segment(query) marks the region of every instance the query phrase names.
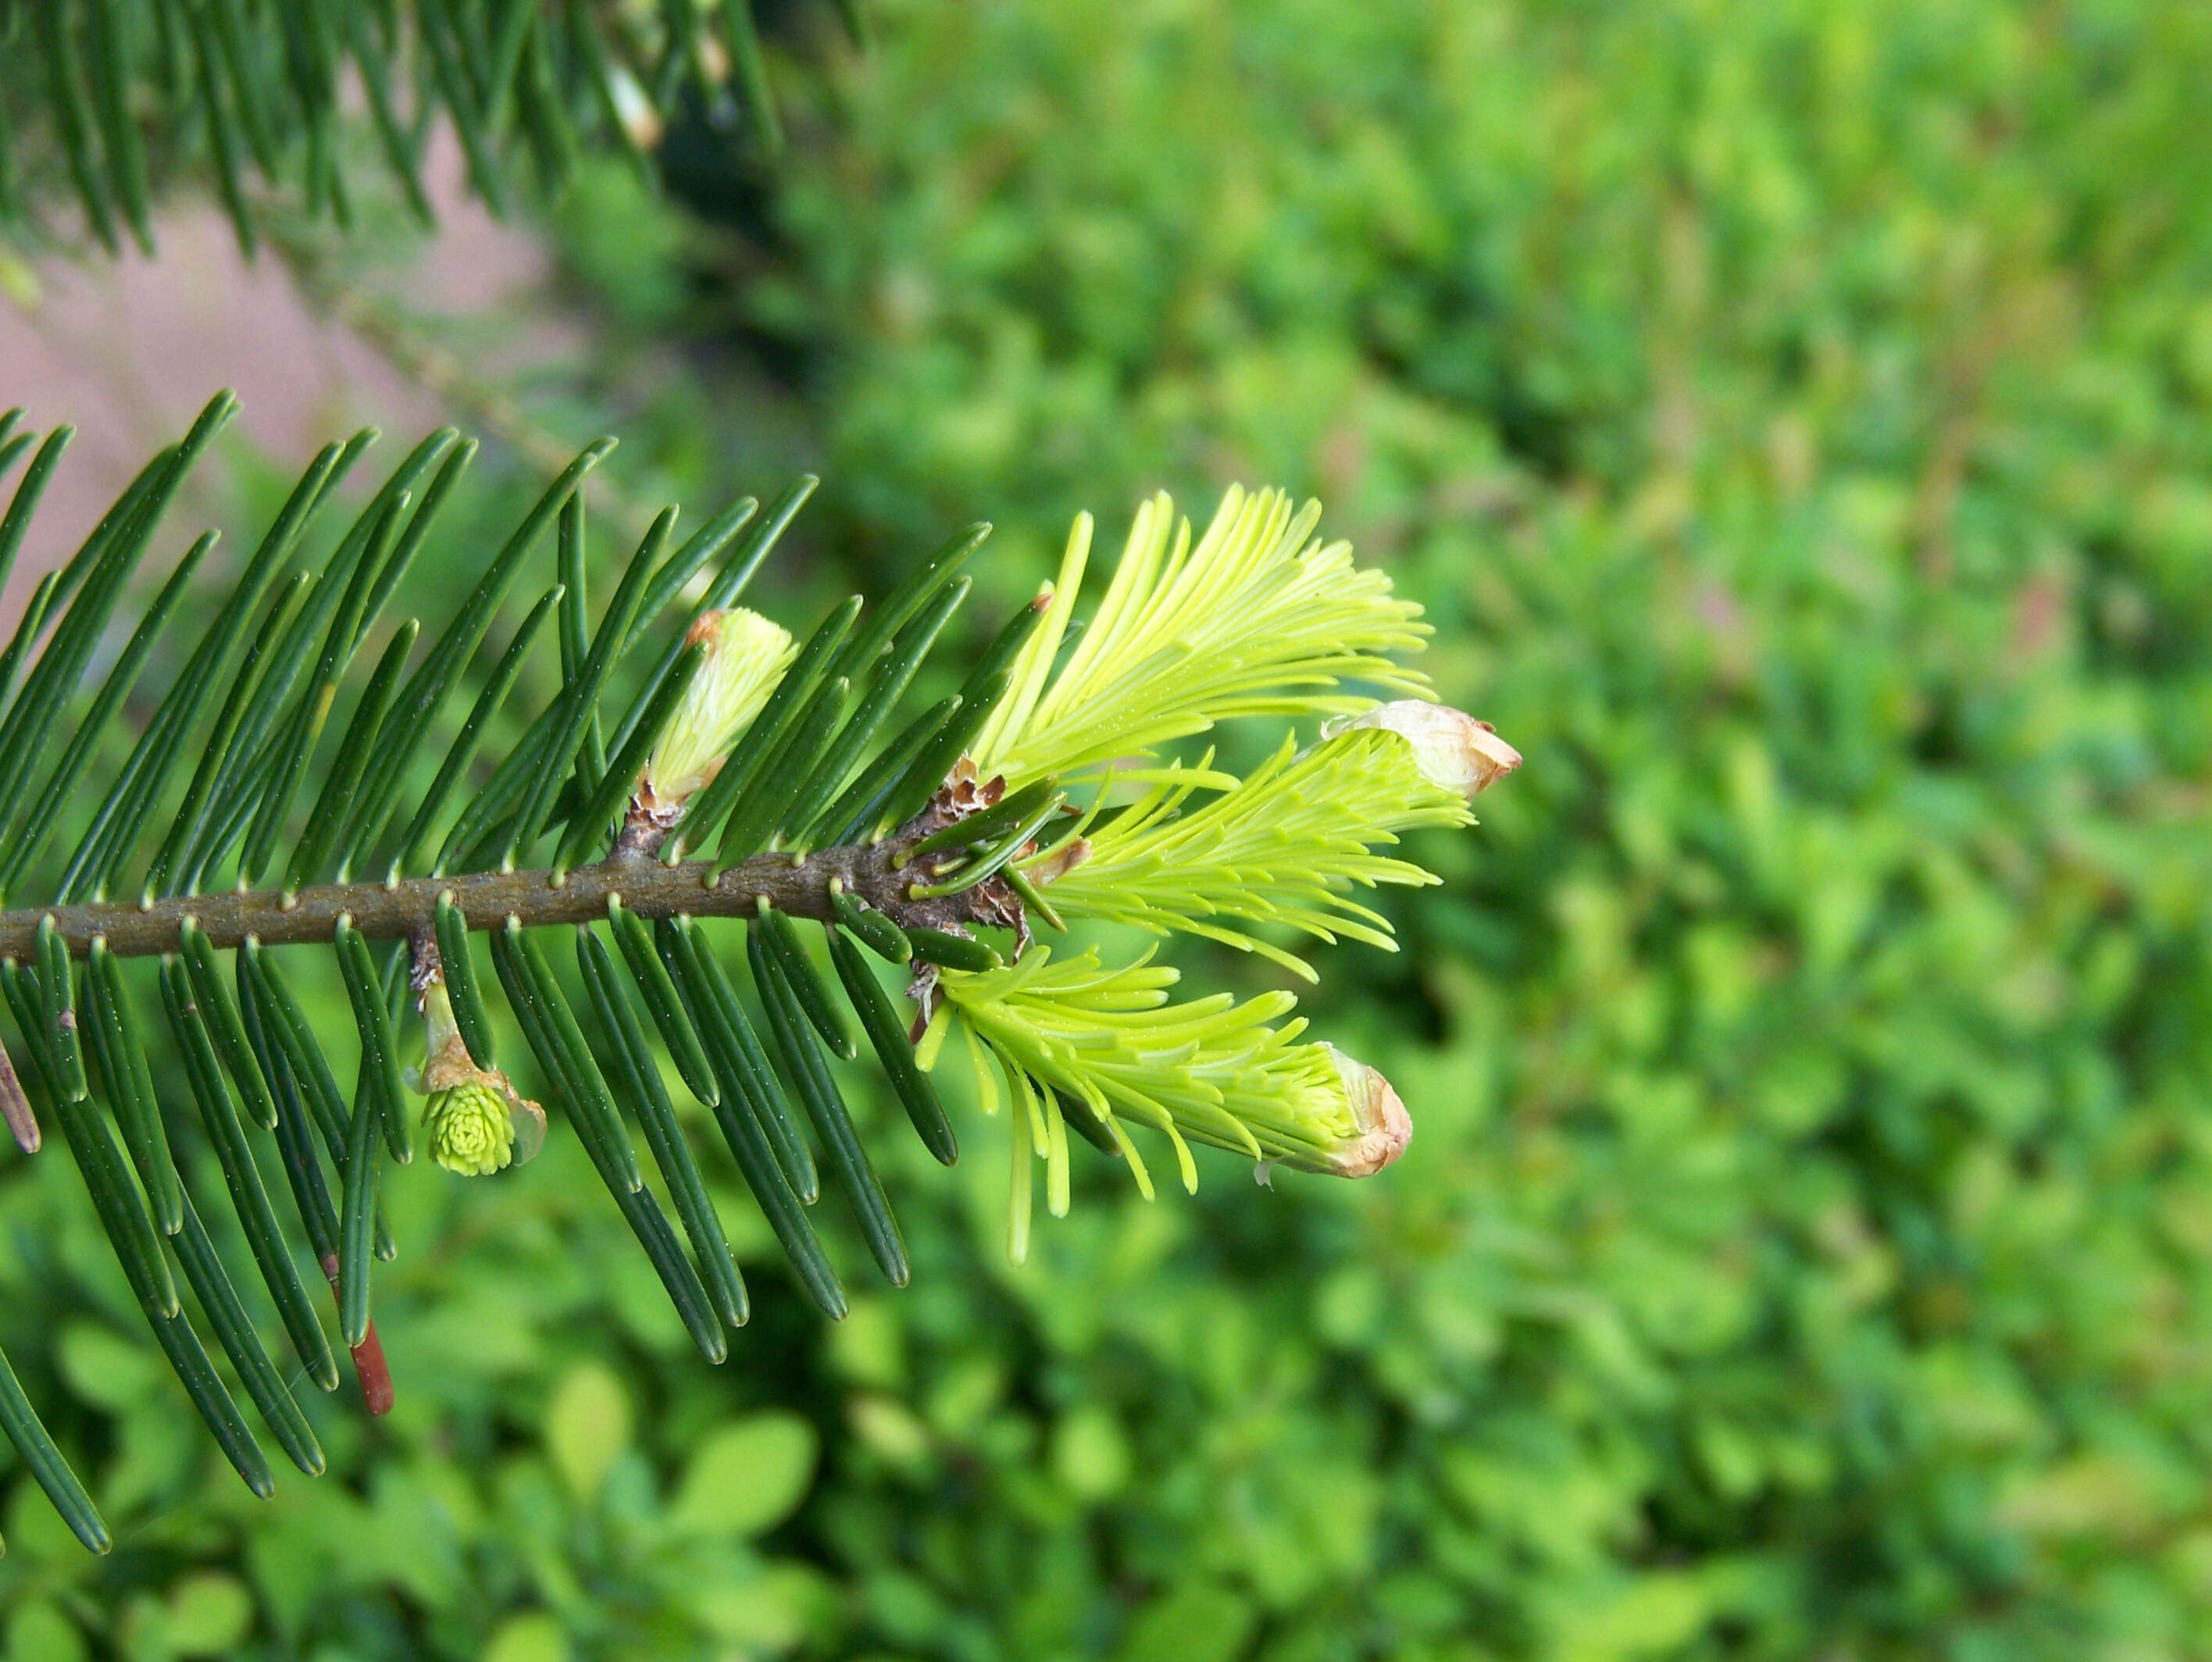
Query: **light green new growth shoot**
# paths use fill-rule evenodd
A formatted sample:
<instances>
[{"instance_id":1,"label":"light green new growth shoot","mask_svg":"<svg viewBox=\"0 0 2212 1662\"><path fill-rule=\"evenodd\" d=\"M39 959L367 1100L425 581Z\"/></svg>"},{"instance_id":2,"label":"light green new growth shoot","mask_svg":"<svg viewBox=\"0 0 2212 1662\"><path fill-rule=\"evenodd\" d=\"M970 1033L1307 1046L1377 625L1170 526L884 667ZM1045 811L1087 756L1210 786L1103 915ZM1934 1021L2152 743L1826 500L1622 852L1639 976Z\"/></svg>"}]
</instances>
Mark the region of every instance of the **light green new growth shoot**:
<instances>
[{"instance_id":1,"label":"light green new growth shoot","mask_svg":"<svg viewBox=\"0 0 2212 1662\"><path fill-rule=\"evenodd\" d=\"M689 634L689 643L706 647L706 657L651 755L639 786L640 797L646 808L679 807L710 779L763 706L798 652L789 632L758 613L742 607L703 614Z\"/></svg>"},{"instance_id":2,"label":"light green new growth shoot","mask_svg":"<svg viewBox=\"0 0 2212 1662\"><path fill-rule=\"evenodd\" d=\"M1376 701L1337 689L1340 678L1354 678L1425 699L1432 695L1425 679L1385 655L1420 651L1428 631L1415 604L1395 598L1383 573L1354 567L1349 543L1308 542L1321 512L1312 501L1293 513L1288 496L1271 488L1250 495L1232 486L1197 544L1164 492L1140 507L1118 567L1096 615L1055 679L1050 674L1067 625L1069 604L1056 605L1015 662L1009 694L972 747L981 773L1001 773L1012 788L1047 775L1073 776L1140 755L1236 716L1353 713ZM1092 525L1087 513L1076 519L1054 591L1072 604L1087 565Z\"/></svg>"},{"instance_id":3,"label":"light green new growth shoot","mask_svg":"<svg viewBox=\"0 0 2212 1662\"><path fill-rule=\"evenodd\" d=\"M918 900L995 882L1048 927L1081 918L1198 936L1261 955L1313 981L1313 966L1261 932L1279 929L1395 949L1388 919L1350 897L1354 888L1439 882L1415 863L1377 852L1408 829L1466 826L1473 795L1519 765L1519 755L1486 724L1431 701L1425 681L1385 654L1419 651L1427 631L1382 574L1354 567L1347 543L1310 541L1320 509L1232 488L1196 544L1164 494L1144 504L1097 614L1054 676L1071 608L1057 603L1013 661L1004 700L975 736L971 805L946 796L944 828L914 846ZM1289 992L1170 1003L1178 972L1149 961L1108 969L1093 949L1059 959L1022 933L1012 963L987 969L943 955L913 989L934 1009L915 1053L932 1070L953 1027L962 1029L985 1111L1009 1106L1013 1143L1009 1246L1018 1262L1028 1249L1035 1158L1043 1160L1048 1211L1061 1216L1069 1202L1068 1128L1123 1159L1148 1199L1152 1182L1127 1126L1150 1126L1171 1143L1186 1188L1196 1186L1195 1141L1276 1164L1346 1176L1369 1175L1397 1157L1412 1137L1410 1117L1382 1076L1326 1044L1303 1041ZM1247 779L1158 757L1159 748L1238 716L1334 717L1304 751L1293 734ZM1006 827L1085 774L1102 777L1090 813L1039 836L1044 816ZM1077 519L1053 595L1072 600L1088 561L1092 521ZM1416 696L1382 704L1345 679ZM1105 811L1118 784L1142 786L1137 799Z\"/></svg>"},{"instance_id":4,"label":"light green new growth shoot","mask_svg":"<svg viewBox=\"0 0 2212 1662\"><path fill-rule=\"evenodd\" d=\"M1034 1156L1045 1161L1048 1211L1064 1216L1068 1206L1067 1116L1074 1115L1083 1133L1123 1156L1141 1192L1152 1198L1152 1180L1122 1121L1150 1126L1170 1139L1185 1188L1194 1192L1198 1178L1189 1140L1305 1169L1360 1176L1394 1158L1411 1132L1402 1108L1377 1076L1323 1044L1296 1042L1305 1025L1302 1017L1271 1026L1296 1004L1288 992L1268 992L1240 1003L1225 992L1178 1004L1169 1001L1180 972L1145 960L1115 970L1103 969L1094 949L1058 962L1040 945L1017 964L981 974L945 973L939 985L947 1002L925 1039L924 1062L934 1063L948 1022L957 1019L969 1039L984 1110L995 1114L1002 1100L987 1053L1013 1101L1011 1248L1017 1262L1026 1257Z\"/></svg>"},{"instance_id":5,"label":"light green new growth shoot","mask_svg":"<svg viewBox=\"0 0 2212 1662\"><path fill-rule=\"evenodd\" d=\"M1370 852L1410 828L1460 827L1474 821L1463 796L1433 783L1420 767L1412 743L1396 732L1363 728L1333 737L1301 753L1293 737L1240 785L1184 813L1197 781L1172 773L1091 838L1089 858L1052 884L1051 902L1063 914L1133 925L1160 933L1180 930L1261 954L1313 981L1318 978L1305 960L1252 932L1260 925L1282 925L1330 943L1342 937L1395 950L1388 920L1344 892L1354 884L1429 885L1440 880L1416 864Z\"/></svg>"}]
</instances>

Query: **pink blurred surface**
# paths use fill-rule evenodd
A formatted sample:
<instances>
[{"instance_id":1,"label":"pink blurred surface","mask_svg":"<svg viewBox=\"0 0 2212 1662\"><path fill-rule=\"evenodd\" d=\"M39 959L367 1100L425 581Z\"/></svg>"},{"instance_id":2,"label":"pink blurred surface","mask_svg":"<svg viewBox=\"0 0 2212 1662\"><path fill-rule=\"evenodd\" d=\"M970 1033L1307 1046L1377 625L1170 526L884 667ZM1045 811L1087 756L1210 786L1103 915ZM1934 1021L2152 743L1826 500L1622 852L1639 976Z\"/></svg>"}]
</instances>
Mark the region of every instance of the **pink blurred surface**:
<instances>
[{"instance_id":1,"label":"pink blurred surface","mask_svg":"<svg viewBox=\"0 0 2212 1662\"><path fill-rule=\"evenodd\" d=\"M0 408L25 405L27 426L41 432L66 422L78 430L48 487L0 604L0 618L13 619L39 575L66 558L131 477L222 386L233 387L242 405L232 431L283 469L301 468L323 443L369 423L404 441L456 416L436 392L410 377L351 328L319 314L273 252L247 263L226 219L210 203L179 200L161 214L156 227L157 256L88 254L81 260L43 259L33 265L41 294L31 308L0 298ZM375 274L376 288L414 315L434 318L544 312L548 257L528 229L494 221L463 189L456 146L441 133L426 170L441 230ZM164 535L179 548L210 520L220 474L210 470L191 482Z\"/></svg>"}]
</instances>

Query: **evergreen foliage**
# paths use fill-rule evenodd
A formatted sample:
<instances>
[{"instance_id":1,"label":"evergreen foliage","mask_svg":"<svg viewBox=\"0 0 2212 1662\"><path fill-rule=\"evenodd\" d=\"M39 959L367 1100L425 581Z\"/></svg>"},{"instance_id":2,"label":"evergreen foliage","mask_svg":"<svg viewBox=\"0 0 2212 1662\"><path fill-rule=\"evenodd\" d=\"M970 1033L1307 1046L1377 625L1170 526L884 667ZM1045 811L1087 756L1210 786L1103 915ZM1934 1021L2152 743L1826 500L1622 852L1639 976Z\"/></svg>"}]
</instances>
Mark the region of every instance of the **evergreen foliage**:
<instances>
[{"instance_id":1,"label":"evergreen foliage","mask_svg":"<svg viewBox=\"0 0 2212 1662\"><path fill-rule=\"evenodd\" d=\"M1291 996L1166 1005L1167 971L1053 957L1031 929L1066 927L1044 892L1088 857L1113 768L1079 815L1060 781L1111 754L1134 755L1238 714L1365 711L1375 699L1340 676L1419 688L1380 652L1421 645L1408 608L1274 493L1231 494L1196 547L1163 497L1146 503L1097 628L1053 678L1081 566L1002 629L975 699L940 699L903 731L887 725L971 584L964 568L989 528L971 526L925 560L877 607L847 600L806 644L736 604L813 482L764 518L741 501L678 544L674 508L656 517L596 616L585 600L585 478L612 442L588 446L529 508L435 636L384 616L471 452L448 430L410 452L320 559L320 523L373 432L328 447L310 465L174 675L123 743L127 705L212 541L196 540L88 705L86 671L189 468L234 411L226 393L140 476L40 596L12 648L27 667L0 723L0 778L16 838L0 923L0 977L17 1017L21 1075L59 1123L118 1264L206 1427L257 1495L274 1480L180 1287L288 1458L311 1476L325 1459L198 1217L175 1156L182 1132L149 1068L124 960L155 956L165 1028L259 1280L308 1379L333 1391L341 1372L293 1252L302 1238L337 1296L340 1336L373 1408L394 1399L372 1322L374 1264L398 1250L379 1221L387 1166L413 1159L416 1086L432 1163L461 1177L489 1177L539 1152L548 1117L506 1074L471 934L481 931L525 1049L702 1357L720 1363L751 1301L667 1090L642 998L678 1075L699 1095L808 1297L834 1319L849 1301L806 1210L834 1182L884 1282L904 1287L911 1264L889 1199L830 1064L858 1057L851 1008L932 1153L950 1164L957 1146L927 1077L951 1020L1000 1060L1018 1102L1010 1246L1027 1254L1032 1155L1044 1161L1049 1210L1068 1207L1067 1114L1152 1189L1123 1119L1164 1134L1194 1186L1187 1137L1320 1171L1361 1176L1396 1157L1409 1131L1388 1087L1281 1024ZM1415 744L1378 728L1336 736L1253 777L1138 766L1176 783L1112 815L1112 859L1148 924L1224 916L1389 937L1375 913L1345 925L1341 887L1427 875L1363 851L1408 823L1465 823L1464 798L1430 784ZM550 695L464 804L453 801L485 714L481 697L448 737L457 694L483 657L495 701L550 613L561 668ZM312 942L330 953L353 1018L356 1064L350 1098L278 961ZM109 1535L34 1415L1 1391L6 1428L83 1544L103 1550ZM913 968L914 1035L842 929ZM555 569L503 647L490 639L535 551L550 540ZM7 524L27 521L69 430L57 429L25 468ZM702 918L744 918L750 998L738 989ZM1191 820L1211 862L1161 843L1193 784L1216 793ZM40 1146L34 1098L15 1088L7 1115L26 1154ZM546 953L545 928L572 933L580 1002ZM827 930L838 974L826 978L793 918ZM1081 728L1089 698L1111 751L1051 737ZM273 1157L295 1203L293 1233L262 1174ZM98 805L91 757L128 755ZM682 1233L635 1151L641 1130ZM720 828L716 860L682 858Z\"/></svg>"},{"instance_id":2,"label":"evergreen foliage","mask_svg":"<svg viewBox=\"0 0 2212 1662\"><path fill-rule=\"evenodd\" d=\"M2212 1390L2206 782L2211 766L2212 155L2197 139L2212 13L2185 0L2026 7L1981 0L1189 6L1072 3L905 11L850 88L832 177L792 173L789 339L826 345L818 417L858 549L917 517L979 511L1045 567L1072 490L1103 500L1231 470L1309 488L1437 631L1420 664L1530 755L1474 837L1409 838L1442 886L1358 896L1394 918L1400 953L1333 952L1302 1009L1400 1087L1421 1131L1389 1179L1255 1207L1213 1182L1172 1212L1088 1188L1032 1250L1048 1271L887 1310L879 1349L824 1348L850 1414L805 1518L822 1529L863 1642L890 1655L1492 1662L1492 1659L2196 1659L2212 1625L2203 1405ZM1256 992L1266 967L1178 943L1176 962ZM921 1422L912 1446L851 1405L883 1400ZM842 179L929 182L847 201Z\"/></svg>"},{"instance_id":3,"label":"evergreen foliage","mask_svg":"<svg viewBox=\"0 0 2212 1662\"><path fill-rule=\"evenodd\" d=\"M999 522L961 622L1014 612L1059 555L1068 505L1260 476L1310 488L1437 631L1421 662L1441 687L1471 688L1533 759L1473 840L1426 829L1393 849L1445 881L1352 893L1394 922L1397 955L1273 935L1325 972L1300 1010L1403 1087L1421 1137L1384 1183L1245 1186L1245 1162L1194 1143L1199 1196L1149 1206L1069 1114L1072 1211L1005 1265L1012 1092L991 1123L967 1113L968 1041L947 1024L926 1107L880 1087L912 1049L886 961L914 951L904 932L844 895L832 967L856 960L889 1012L885 1074L829 1063L898 1216L913 1285L849 1276L845 1322L800 1320L782 1253L721 1149L708 1060L670 1036L653 923L618 913L614 946L750 1295L752 1326L710 1370L477 966L498 1065L555 1111L538 1162L493 1180L383 1168L398 1260L376 1262L375 1313L403 1377L397 1412L374 1422L301 1391L332 1477L253 1501L199 1429L63 1151L13 1162L0 1196L0 1317L20 1380L113 1529L114 1553L87 1555L21 1465L9 1472L0 1611L11 1654L633 1660L753 1655L1194 1662L2196 1658L2209 1625L2207 1462L2206 801L2212 361L2202 88L2212 70L2212 12L2193 0L1787 0L1771 5L1054 3L890 8L877 52L834 66L835 131L807 130L738 281L617 163L590 163L555 221L623 368L684 334L684 372L623 409L624 444L701 500L782 446L837 478L801 521L800 599L768 603L802 643L836 594L898 580L917 525ZM177 1119L196 1214L281 1356L283 1342L145 978L137 1022ZM457 808L547 701L551 649L527 649L485 715L447 801ZM472 473L398 610L447 618L441 542L489 553L523 510L488 516ZM1280 967L1176 932L1174 998L1272 992ZM321 948L261 952L338 1057L352 1018ZM938 732L979 660L940 646L884 733ZM1241 722L1196 741L1247 778L1281 736ZM868 1251L836 1195L807 1214L840 1266ZM772 439L732 366L758 349L775 373ZM92 676L124 645L149 582L118 609ZM682 651L672 619L619 678ZM1165 1186L1171 1143L1125 1126ZM969 1156L940 1172L927 1106Z\"/></svg>"}]
</instances>

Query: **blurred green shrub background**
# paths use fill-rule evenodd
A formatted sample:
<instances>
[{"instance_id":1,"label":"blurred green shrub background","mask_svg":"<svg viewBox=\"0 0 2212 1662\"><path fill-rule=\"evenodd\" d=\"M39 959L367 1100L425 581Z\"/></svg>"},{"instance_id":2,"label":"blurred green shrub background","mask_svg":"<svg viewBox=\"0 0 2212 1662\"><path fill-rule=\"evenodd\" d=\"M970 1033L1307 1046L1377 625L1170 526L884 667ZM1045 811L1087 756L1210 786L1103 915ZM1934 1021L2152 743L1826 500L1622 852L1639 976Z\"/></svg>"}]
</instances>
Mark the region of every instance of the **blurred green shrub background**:
<instances>
[{"instance_id":1,"label":"blurred green shrub background","mask_svg":"<svg viewBox=\"0 0 2212 1662\"><path fill-rule=\"evenodd\" d=\"M565 1132L526 1174L475 1186L410 1170L388 1193L403 1256L378 1282L400 1406L387 1422L312 1402L334 1472L254 1503L221 1466L156 1363L66 1164L11 1162L0 1189L0 1332L118 1526L112 1559L84 1557L21 1473L5 1479L4 1634L15 1658L928 1658L956 1662L1475 1662L1475 1659L2180 1659L2212 1656L2212 9L2185 0L1968 0L953 4L872 6L873 47L792 75L794 149L755 203L767 233L714 229L714 191L675 171L706 219L599 167L547 219L598 355L586 391L698 509L805 465L829 478L787 582L871 581L964 519L999 522L980 632L1035 584L1078 506L1117 539L1139 495L1165 484L1197 513L1232 478L1321 495L1327 521L1430 609L1433 678L1528 755L1471 834L1419 845L1447 885L1392 904L1405 949L1329 954L1310 1015L1395 1081L1419 1128L1407 1159L1371 1183L1251 1185L1238 1162L1207 1159L1200 1196L1145 1204L1097 1166L1021 1272L1004 1265L1001 1135L969 1114L961 1167L940 1174L875 1106L916 1279L831 1330L798 1308L733 1182L725 1213L761 1291L726 1368L702 1366ZM1261 985L1251 963L1191 959L1217 982Z\"/></svg>"}]
</instances>

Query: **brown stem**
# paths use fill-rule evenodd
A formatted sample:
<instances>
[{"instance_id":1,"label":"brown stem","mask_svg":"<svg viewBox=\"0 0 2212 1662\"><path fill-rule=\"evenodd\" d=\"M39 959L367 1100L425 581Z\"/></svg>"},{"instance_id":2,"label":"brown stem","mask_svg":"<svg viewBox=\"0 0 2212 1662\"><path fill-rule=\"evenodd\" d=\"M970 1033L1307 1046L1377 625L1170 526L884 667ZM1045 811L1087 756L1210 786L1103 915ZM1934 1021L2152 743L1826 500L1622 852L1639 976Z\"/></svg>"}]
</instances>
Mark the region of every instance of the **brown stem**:
<instances>
[{"instance_id":1,"label":"brown stem","mask_svg":"<svg viewBox=\"0 0 2212 1662\"><path fill-rule=\"evenodd\" d=\"M488 871L400 881L318 885L287 895L274 889L170 897L145 904L112 901L0 912L0 957L24 960L33 955L40 921L51 915L72 955L83 956L96 937L120 956L144 955L177 950L181 921L192 918L212 946L228 949L251 937L265 945L331 941L341 915L371 938L399 938L431 928L437 897L449 891L474 930L498 927L511 915L527 926L588 921L605 915L611 897L640 917L744 915L755 911L760 898L793 916L832 920L827 885L834 876L846 889L903 925L954 926L974 919L975 892L918 902L905 897L911 875L894 869L893 855L909 839L901 836L872 845L824 848L797 862L786 854L758 855L714 876L713 863L699 860L671 866L633 851L621 851L596 864L571 870L557 885L550 871Z\"/></svg>"}]
</instances>

